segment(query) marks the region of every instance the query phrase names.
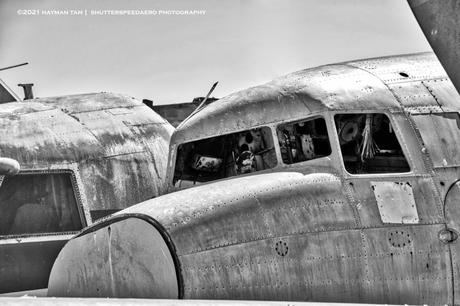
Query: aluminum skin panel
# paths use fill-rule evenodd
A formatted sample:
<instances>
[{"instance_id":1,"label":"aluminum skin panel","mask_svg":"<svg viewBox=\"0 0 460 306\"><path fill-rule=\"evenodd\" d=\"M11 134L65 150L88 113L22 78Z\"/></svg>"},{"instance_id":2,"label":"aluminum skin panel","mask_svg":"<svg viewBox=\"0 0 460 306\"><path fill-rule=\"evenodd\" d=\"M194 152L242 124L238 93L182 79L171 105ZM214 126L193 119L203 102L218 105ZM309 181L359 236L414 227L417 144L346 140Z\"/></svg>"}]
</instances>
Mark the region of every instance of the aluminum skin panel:
<instances>
[{"instance_id":1,"label":"aluminum skin panel","mask_svg":"<svg viewBox=\"0 0 460 306\"><path fill-rule=\"evenodd\" d=\"M107 226L95 232L70 240L65 249L59 254L49 279L48 296L63 296L70 292L79 297L105 297L109 296L120 298L175 298L179 296L178 286L174 261L167 245L159 231L151 224L144 220L137 218L129 218ZM61 261L66 263L65 270L61 270L64 266L60 265ZM84 260L91 257L91 261ZM66 273L69 269L73 273ZM134 252L137 256L131 256ZM75 257L76 252L79 256Z\"/></svg>"},{"instance_id":2,"label":"aluminum skin panel","mask_svg":"<svg viewBox=\"0 0 460 306\"><path fill-rule=\"evenodd\" d=\"M412 186L409 182L372 182L371 180L370 184L377 202L381 219L383 223L415 224L419 222L419 218L416 205L414 198Z\"/></svg>"}]
</instances>

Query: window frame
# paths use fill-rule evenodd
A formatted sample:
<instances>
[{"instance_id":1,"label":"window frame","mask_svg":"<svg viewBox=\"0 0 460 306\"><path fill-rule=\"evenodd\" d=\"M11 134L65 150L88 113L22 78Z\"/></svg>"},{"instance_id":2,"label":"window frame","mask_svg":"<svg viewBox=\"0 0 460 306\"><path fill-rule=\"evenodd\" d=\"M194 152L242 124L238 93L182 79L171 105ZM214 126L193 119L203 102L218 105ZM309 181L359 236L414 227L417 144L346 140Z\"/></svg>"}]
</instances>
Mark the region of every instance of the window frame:
<instances>
[{"instance_id":1,"label":"window frame","mask_svg":"<svg viewBox=\"0 0 460 306\"><path fill-rule=\"evenodd\" d=\"M76 207L81 225L81 229L73 231L52 232L20 234L0 235L0 244L6 243L10 243L14 241L21 242L23 238L32 238L31 241L35 241L37 237L59 236L63 236L63 239L68 236L73 236L84 228L88 226L88 223L86 217L86 211L84 203L80 189L79 178L75 173L73 169L64 168L62 169L21 169L19 173L14 176L36 175L59 174L69 174L74 198L77 207ZM4 180L5 176L0 176L0 188ZM15 239L13 238L21 238L21 240Z\"/></svg>"},{"instance_id":2,"label":"window frame","mask_svg":"<svg viewBox=\"0 0 460 306\"><path fill-rule=\"evenodd\" d=\"M357 177L361 178L372 177L377 177L381 178L398 176L399 177L414 176L414 166L411 158L410 157L409 149L404 139L404 136L398 125L396 124L392 113L387 111L375 110L347 110L345 111L335 111L330 113L333 128L334 126L334 140L340 160L341 166L340 166L344 175L350 177ZM337 128L335 120L335 115L358 115L361 114L381 114L386 115L390 122L397 140L401 148L404 157L409 167L409 171L405 172L396 172L374 173L363 173L355 174L351 173L346 169L344 161L341 147L337 131Z\"/></svg>"},{"instance_id":3,"label":"window frame","mask_svg":"<svg viewBox=\"0 0 460 306\"><path fill-rule=\"evenodd\" d=\"M197 141L208 140L217 137L222 137L230 135L244 132L256 129L260 129L267 128L269 131L268 135L272 138L273 145L272 149L274 153L276 163L273 167L253 172L219 178L218 179L200 182L196 181L196 186L240 177L257 174L261 173L272 172L277 169L282 165L279 158L279 144L277 143L278 139L276 133L276 127L271 123L267 123L259 125L253 126L238 130L229 130L222 134L218 135L212 135L205 138L196 138L185 142L177 143L170 147L171 149L169 153L168 164L168 173L171 173L166 178L169 182L169 192L173 192L176 191L191 188L187 187L184 188L176 185L178 180L175 182L175 177L179 147L186 144L190 144Z\"/></svg>"},{"instance_id":4,"label":"window frame","mask_svg":"<svg viewBox=\"0 0 460 306\"><path fill-rule=\"evenodd\" d=\"M318 162L316 161L322 160L326 158L333 159L334 151L334 145L332 141L330 130L328 122L328 117L324 114L316 114L305 118L289 121L278 123L274 126L274 131L276 138L276 145L278 148L278 163L286 167L290 167L301 166L307 163ZM316 158L308 160L293 163L289 164L284 162L281 151L281 148L278 136L278 131L280 127L288 125L293 125L297 123L309 121L318 119L323 118L325 124L331 153L330 151L329 155L323 156Z\"/></svg>"}]
</instances>

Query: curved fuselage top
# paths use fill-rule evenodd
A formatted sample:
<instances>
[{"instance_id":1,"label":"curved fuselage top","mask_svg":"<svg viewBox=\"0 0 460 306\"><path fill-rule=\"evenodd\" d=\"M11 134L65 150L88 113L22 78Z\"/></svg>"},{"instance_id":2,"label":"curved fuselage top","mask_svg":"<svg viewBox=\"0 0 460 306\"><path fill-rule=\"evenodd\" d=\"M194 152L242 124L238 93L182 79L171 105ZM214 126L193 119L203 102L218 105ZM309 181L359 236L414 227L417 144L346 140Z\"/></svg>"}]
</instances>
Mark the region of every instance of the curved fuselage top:
<instances>
[{"instance_id":1,"label":"curved fuselage top","mask_svg":"<svg viewBox=\"0 0 460 306\"><path fill-rule=\"evenodd\" d=\"M182 142L211 137L216 135L248 129L253 127L271 123L304 118L310 114L328 110L392 110L397 112L415 106L408 101L399 101L388 87L395 84L403 85L420 81L447 79L445 71L433 53L412 54L354 61L317 67L298 71L276 79L268 83L243 90L229 95L210 104L180 125L173 134L171 141L173 146ZM460 105L453 105L446 101L438 101L444 106L459 110ZM417 106L421 105L425 106L422 98Z\"/></svg>"},{"instance_id":2,"label":"curved fuselage top","mask_svg":"<svg viewBox=\"0 0 460 306\"><path fill-rule=\"evenodd\" d=\"M172 135L169 156L167 180L170 190L174 190L173 184L178 145L185 143L269 125L274 125L304 119L317 114L331 112L339 113L349 112L353 113L372 112L405 113L440 113L460 110L460 97L436 57L433 53L418 53L346 62L302 70L278 78L268 83L243 90L229 95L208 105L179 125Z\"/></svg>"},{"instance_id":3,"label":"curved fuselage top","mask_svg":"<svg viewBox=\"0 0 460 306\"><path fill-rule=\"evenodd\" d=\"M68 170L76 172L82 184L80 192L87 200L90 209L120 209L160 194L164 184L168 147L173 128L169 123L141 102L131 97L119 94L107 93L93 93L35 99L19 102L0 104L0 156L12 158L18 161L23 172L58 170Z\"/></svg>"}]
</instances>

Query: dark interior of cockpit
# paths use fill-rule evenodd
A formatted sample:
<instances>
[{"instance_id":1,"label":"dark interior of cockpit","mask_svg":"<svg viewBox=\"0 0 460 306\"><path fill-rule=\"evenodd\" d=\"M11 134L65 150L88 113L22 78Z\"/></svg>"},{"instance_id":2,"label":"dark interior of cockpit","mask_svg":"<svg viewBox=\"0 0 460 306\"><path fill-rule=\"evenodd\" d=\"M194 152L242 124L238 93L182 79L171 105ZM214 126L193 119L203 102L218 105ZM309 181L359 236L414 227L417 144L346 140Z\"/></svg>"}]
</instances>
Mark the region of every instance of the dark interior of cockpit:
<instances>
[{"instance_id":1,"label":"dark interior of cockpit","mask_svg":"<svg viewBox=\"0 0 460 306\"><path fill-rule=\"evenodd\" d=\"M285 164L291 164L311 160L318 158L327 156L331 154L331 149L326 126L326 121L322 118L315 118L304 121L280 125L277 129L277 133L282 159Z\"/></svg>"},{"instance_id":2,"label":"dark interior of cockpit","mask_svg":"<svg viewBox=\"0 0 460 306\"><path fill-rule=\"evenodd\" d=\"M70 232L80 230L82 226L69 173L47 173L43 174L27 174L5 177L0 184L0 203L2 211L0 215L0 236L37 234L44 233Z\"/></svg>"},{"instance_id":3,"label":"dark interior of cockpit","mask_svg":"<svg viewBox=\"0 0 460 306\"><path fill-rule=\"evenodd\" d=\"M389 119L385 114L339 114L334 117L345 167L348 172L352 174L375 173L389 173L408 172L410 169Z\"/></svg>"},{"instance_id":4,"label":"dark interior of cockpit","mask_svg":"<svg viewBox=\"0 0 460 306\"><path fill-rule=\"evenodd\" d=\"M276 166L277 161L273 143L273 139L270 128L263 127L191 142L182 144L178 148L176 163L174 174L174 184L179 185L183 184L209 181L272 168Z\"/></svg>"}]
</instances>

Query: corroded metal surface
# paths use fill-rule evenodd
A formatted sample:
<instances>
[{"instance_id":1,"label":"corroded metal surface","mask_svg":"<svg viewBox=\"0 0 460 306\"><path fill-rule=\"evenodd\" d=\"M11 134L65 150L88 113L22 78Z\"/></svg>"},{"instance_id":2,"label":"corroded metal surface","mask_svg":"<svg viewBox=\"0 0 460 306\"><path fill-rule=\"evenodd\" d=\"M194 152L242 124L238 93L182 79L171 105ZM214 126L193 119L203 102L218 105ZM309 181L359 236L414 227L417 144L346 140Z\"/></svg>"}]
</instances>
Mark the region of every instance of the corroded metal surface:
<instances>
[{"instance_id":1,"label":"corroded metal surface","mask_svg":"<svg viewBox=\"0 0 460 306\"><path fill-rule=\"evenodd\" d=\"M170 136L174 130L167 122L140 102L132 98L117 94L99 93L38 99L22 102L2 104L0 108L0 151L2 156L16 159L24 170L38 170L76 164L85 186L81 191L88 200L88 210L113 209L120 209L161 194L166 168L166 157Z\"/></svg>"},{"instance_id":2,"label":"corroded metal surface","mask_svg":"<svg viewBox=\"0 0 460 306\"><path fill-rule=\"evenodd\" d=\"M363 229L359 224L358 208L342 193L342 183L338 177L328 174L276 173L243 178L233 179L231 188L224 182L193 188L163 196L132 207L119 215L142 214L155 219L164 227L176 249L181 273L184 298L296 300L362 302L420 303L424 301L446 301L449 280L446 267L448 256L439 240L425 239L429 235L436 235L441 226L435 225L421 231L417 228L409 227L400 229L414 236L405 248L393 247L387 237L395 230L389 227ZM74 264L89 266L95 262L89 257L79 256L73 258ZM63 269L67 265L67 261L57 259L54 268ZM420 269L425 268L425 264L431 266L420 283ZM60 296L79 296L73 292L53 292ZM426 292L426 296L413 296L420 288ZM71 240L66 248L74 249L77 241ZM86 278L87 284L99 284L94 278ZM407 265L416 258L417 265ZM388 289L379 292L382 286ZM433 280L439 285L433 287Z\"/></svg>"},{"instance_id":3,"label":"corroded metal surface","mask_svg":"<svg viewBox=\"0 0 460 306\"><path fill-rule=\"evenodd\" d=\"M178 298L178 286L173 259L167 246L159 232L146 221L135 218L130 218L108 226L92 234L74 239L73 248L68 248L59 254L58 261L67 261L69 265L65 269L79 270L72 274L56 268L50 276L48 294L52 296L57 292L73 292L82 297L105 297L109 291L111 297L136 298ZM82 265L80 261L66 260L72 258L75 253L79 253L83 257L90 257L94 256L100 260L89 265ZM141 249L143 256L132 256L131 253ZM91 283L85 282L88 277L95 281ZM126 238L127 233L132 235ZM124 239L119 239L122 234ZM105 282L108 278L111 282ZM155 264L151 264L153 259ZM99 269L94 269L95 265ZM86 247L91 244L90 248Z\"/></svg>"},{"instance_id":4,"label":"corroded metal surface","mask_svg":"<svg viewBox=\"0 0 460 306\"><path fill-rule=\"evenodd\" d=\"M54 174L61 173L69 175L73 195L78 206L76 210L82 226L92 224L94 220L134 204L160 195L163 191L169 141L173 130L172 126L142 103L133 98L122 95L107 93L99 93L36 99L20 102L0 104L0 156L17 160L22 168L18 176L31 175L40 175L44 177ZM46 288L51 267L58 253L73 232L58 232L34 233L26 231L14 234L0 233L0 293ZM18 215L19 208L8 213ZM40 207L36 204L23 207ZM2 190L3 197L9 192ZM3 216L7 208L3 207Z\"/></svg>"},{"instance_id":5,"label":"corroded metal surface","mask_svg":"<svg viewBox=\"0 0 460 306\"><path fill-rule=\"evenodd\" d=\"M230 95L209 105L185 122L172 137L167 179L172 191L177 148L184 143L263 126L272 131L276 166L258 172L206 182L202 185L165 195L131 207L83 231L77 238L70 241L66 248L75 248L80 238L89 237L119 218L145 218L153 221L150 225L161 233L175 259L180 298L297 300L355 302L366 303L451 304L458 303L456 262L456 243L446 229L449 220L459 220L460 216L456 209L446 209L445 198L450 188L460 177L455 144L459 127L455 116L460 110L460 98L433 54L423 54L381 58L331 65L300 71L259 86ZM337 116L372 117L368 113L385 115L388 120L387 131L398 143L399 156L387 160L382 156L384 172L348 172L342 149L343 140L338 135ZM294 122L323 117L330 144L330 154L320 158L292 163L283 162L277 127ZM91 256L76 256L71 258L74 264L89 266L97 260ZM386 192L396 183L403 184L392 197ZM55 268L64 270L69 260L56 260ZM61 296L78 296L71 291L54 293ZM86 284L97 284L94 279L81 277ZM435 128L440 136L435 139L431 135ZM134 256L142 256L142 250L137 250ZM397 168L401 161L405 163L403 168ZM389 203L394 198L401 203ZM80 248L91 248L89 243ZM69 269L68 274L79 270Z\"/></svg>"}]
</instances>

